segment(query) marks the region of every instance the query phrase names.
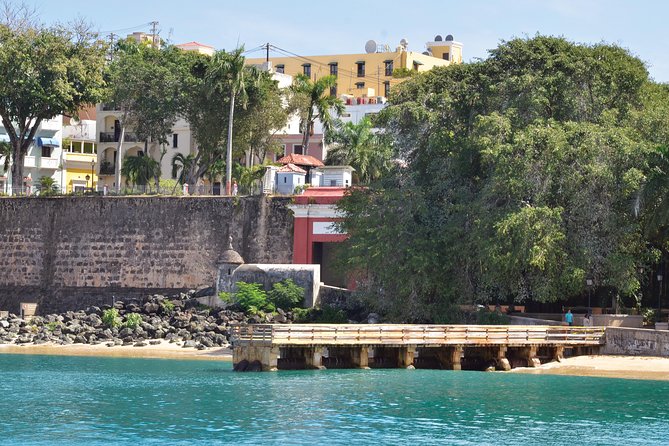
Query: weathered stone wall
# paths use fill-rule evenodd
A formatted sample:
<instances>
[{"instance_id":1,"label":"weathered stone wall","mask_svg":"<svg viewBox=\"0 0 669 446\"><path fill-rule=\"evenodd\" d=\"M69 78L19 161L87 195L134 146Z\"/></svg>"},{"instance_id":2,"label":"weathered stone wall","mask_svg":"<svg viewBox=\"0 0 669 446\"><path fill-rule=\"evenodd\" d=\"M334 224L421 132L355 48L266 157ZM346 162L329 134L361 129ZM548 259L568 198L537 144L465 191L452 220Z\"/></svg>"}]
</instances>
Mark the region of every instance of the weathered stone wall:
<instances>
[{"instance_id":1,"label":"weathered stone wall","mask_svg":"<svg viewBox=\"0 0 669 446\"><path fill-rule=\"evenodd\" d=\"M602 350L602 354L615 355L652 356L660 356L669 357L669 331L663 330L655 330L613 327L607 327L605 334L605 344Z\"/></svg>"},{"instance_id":2,"label":"weathered stone wall","mask_svg":"<svg viewBox=\"0 0 669 446\"><path fill-rule=\"evenodd\" d=\"M286 205L289 199L260 197L247 198L201 197L59 197L55 198L0 198L0 309L18 312L18 302L38 302L38 313L62 311L105 302L113 295L118 298L154 292L177 291L215 285L217 256L227 247L228 236L232 235L234 248L250 263L292 263L293 219Z\"/></svg>"}]
</instances>

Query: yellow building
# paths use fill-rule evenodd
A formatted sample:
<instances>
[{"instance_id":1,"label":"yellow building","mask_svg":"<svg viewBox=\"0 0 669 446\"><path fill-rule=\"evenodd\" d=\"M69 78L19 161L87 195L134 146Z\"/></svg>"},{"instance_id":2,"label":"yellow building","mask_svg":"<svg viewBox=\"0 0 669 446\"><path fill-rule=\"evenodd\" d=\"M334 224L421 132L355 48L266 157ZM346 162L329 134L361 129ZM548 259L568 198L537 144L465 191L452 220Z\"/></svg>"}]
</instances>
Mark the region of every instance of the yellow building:
<instances>
[{"instance_id":1,"label":"yellow building","mask_svg":"<svg viewBox=\"0 0 669 446\"><path fill-rule=\"evenodd\" d=\"M69 193L76 192L83 192L97 186L98 178L96 171L97 153L83 153L65 152L64 157L65 185L65 192Z\"/></svg>"},{"instance_id":2,"label":"yellow building","mask_svg":"<svg viewBox=\"0 0 669 446\"><path fill-rule=\"evenodd\" d=\"M462 43L456 42L450 34L445 40L439 35L432 41L426 43L426 50L422 52L408 51L408 42L403 39L393 52L387 45L379 45L374 41L369 40L365 46L365 53L312 56L289 56L268 58L276 72L292 75L304 74L314 79L329 75L335 75L339 79L336 86L330 93L337 96L347 95L357 98L387 97L393 86L403 81L404 77L394 77L393 73L412 71L423 72L437 66L443 66L462 62ZM266 58L248 58L247 63L251 65L259 65L266 62ZM276 48L274 52L280 53L284 51Z\"/></svg>"},{"instance_id":3,"label":"yellow building","mask_svg":"<svg viewBox=\"0 0 669 446\"><path fill-rule=\"evenodd\" d=\"M65 117L63 124L63 155L61 173L64 178L60 179L64 193L81 192L95 188L98 184L97 165L96 124L96 111L94 106L88 106L78 111L79 119Z\"/></svg>"}]
</instances>

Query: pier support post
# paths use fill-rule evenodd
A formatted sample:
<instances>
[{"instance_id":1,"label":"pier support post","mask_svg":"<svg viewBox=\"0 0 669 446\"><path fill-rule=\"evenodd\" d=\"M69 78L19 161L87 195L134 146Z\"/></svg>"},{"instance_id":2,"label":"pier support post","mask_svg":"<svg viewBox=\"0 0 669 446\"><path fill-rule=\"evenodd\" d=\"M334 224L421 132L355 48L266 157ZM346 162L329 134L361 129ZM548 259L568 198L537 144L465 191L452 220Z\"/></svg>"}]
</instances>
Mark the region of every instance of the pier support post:
<instances>
[{"instance_id":1,"label":"pier support post","mask_svg":"<svg viewBox=\"0 0 669 446\"><path fill-rule=\"evenodd\" d=\"M277 371L278 369L279 347L262 347L261 350L259 359L262 365L262 371Z\"/></svg>"},{"instance_id":2,"label":"pier support post","mask_svg":"<svg viewBox=\"0 0 669 446\"><path fill-rule=\"evenodd\" d=\"M564 357L564 347L562 346L556 346L553 351L553 359L554 361L561 362Z\"/></svg>"},{"instance_id":3,"label":"pier support post","mask_svg":"<svg viewBox=\"0 0 669 446\"><path fill-rule=\"evenodd\" d=\"M368 354L369 356L369 347L351 347L350 352L351 350L351 362L354 367L365 369L369 369L369 362L368 364L369 359Z\"/></svg>"},{"instance_id":4,"label":"pier support post","mask_svg":"<svg viewBox=\"0 0 669 446\"><path fill-rule=\"evenodd\" d=\"M306 348L304 351L305 360L305 364L306 368L321 369L325 369L322 362L323 355L324 351L324 347L316 347L312 348Z\"/></svg>"},{"instance_id":5,"label":"pier support post","mask_svg":"<svg viewBox=\"0 0 669 446\"><path fill-rule=\"evenodd\" d=\"M518 350L519 356L527 361L527 367L538 367L542 364L537 356L537 352L538 346L527 346L521 348Z\"/></svg>"},{"instance_id":6,"label":"pier support post","mask_svg":"<svg viewBox=\"0 0 669 446\"><path fill-rule=\"evenodd\" d=\"M509 361L506 357L507 346L500 346L495 349L495 355L494 359L497 370L507 371L511 370L511 366Z\"/></svg>"},{"instance_id":7,"label":"pier support post","mask_svg":"<svg viewBox=\"0 0 669 446\"><path fill-rule=\"evenodd\" d=\"M413 364L416 350L416 346L408 346L399 348L398 366L401 367L408 368L413 367Z\"/></svg>"},{"instance_id":8,"label":"pier support post","mask_svg":"<svg viewBox=\"0 0 669 446\"><path fill-rule=\"evenodd\" d=\"M461 370L461 359L463 352L464 348L461 346L448 346L437 349L439 350L436 353L437 358L444 369L457 370Z\"/></svg>"},{"instance_id":9,"label":"pier support post","mask_svg":"<svg viewBox=\"0 0 669 446\"><path fill-rule=\"evenodd\" d=\"M274 371L278 370L279 347L264 346L260 347L244 346L233 347L233 364L234 370L242 371L253 370L254 363L259 363L263 371Z\"/></svg>"}]
</instances>

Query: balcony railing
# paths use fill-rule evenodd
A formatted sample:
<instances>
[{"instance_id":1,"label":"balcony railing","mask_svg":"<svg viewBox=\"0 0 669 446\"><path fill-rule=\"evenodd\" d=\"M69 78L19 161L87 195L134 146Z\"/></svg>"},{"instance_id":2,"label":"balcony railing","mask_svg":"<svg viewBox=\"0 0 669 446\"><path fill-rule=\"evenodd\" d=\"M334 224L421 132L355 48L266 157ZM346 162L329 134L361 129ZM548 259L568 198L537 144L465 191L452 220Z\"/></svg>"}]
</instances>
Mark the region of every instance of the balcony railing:
<instances>
[{"instance_id":1,"label":"balcony railing","mask_svg":"<svg viewBox=\"0 0 669 446\"><path fill-rule=\"evenodd\" d=\"M114 111L118 110L118 107L113 103L103 103L101 106L101 110L104 111Z\"/></svg>"},{"instance_id":2,"label":"balcony railing","mask_svg":"<svg viewBox=\"0 0 669 446\"><path fill-rule=\"evenodd\" d=\"M100 132L100 142L118 142L121 134L116 134L115 132ZM126 132L124 136L124 142L137 142L138 138L136 134Z\"/></svg>"},{"instance_id":3,"label":"balcony railing","mask_svg":"<svg viewBox=\"0 0 669 446\"><path fill-rule=\"evenodd\" d=\"M114 164L107 162L103 162L100 166L100 175L114 175L116 171L116 169L115 164Z\"/></svg>"}]
</instances>

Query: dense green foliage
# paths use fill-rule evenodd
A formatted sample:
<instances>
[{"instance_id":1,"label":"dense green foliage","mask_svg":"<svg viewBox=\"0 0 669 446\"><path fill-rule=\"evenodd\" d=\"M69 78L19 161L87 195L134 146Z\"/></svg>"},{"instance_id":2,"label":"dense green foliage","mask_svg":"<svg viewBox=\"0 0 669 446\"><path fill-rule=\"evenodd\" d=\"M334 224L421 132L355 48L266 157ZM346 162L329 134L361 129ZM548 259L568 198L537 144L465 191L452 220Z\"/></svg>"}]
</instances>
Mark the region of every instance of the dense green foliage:
<instances>
[{"instance_id":1,"label":"dense green foliage","mask_svg":"<svg viewBox=\"0 0 669 446\"><path fill-rule=\"evenodd\" d=\"M365 117L356 124L349 121L344 124L338 123L333 130L327 135L328 141L331 145L327 153L326 165L348 165L355 169L353 176L356 183L368 184L377 180L390 170L392 153L389 145L384 143L379 135L374 132L372 123L369 117Z\"/></svg>"},{"instance_id":2,"label":"dense green foliage","mask_svg":"<svg viewBox=\"0 0 669 446\"><path fill-rule=\"evenodd\" d=\"M104 43L82 26L64 26L44 27L38 24L25 7L6 4L0 18L0 119L10 139L12 184L17 191L23 186L25 156L42 122L65 113L74 116L82 105L96 103L101 96L103 89Z\"/></svg>"},{"instance_id":3,"label":"dense green foliage","mask_svg":"<svg viewBox=\"0 0 669 446\"><path fill-rule=\"evenodd\" d=\"M669 190L666 159L669 91L651 82L642 62L618 47L601 44L590 46L573 44L561 38L541 37L517 39L501 44L485 61L439 68L407 80L393 91L393 103L380 114L385 133L407 167L397 167L375 187L355 191L340 205L347 218L341 225L350 235L347 263L352 270L367 273L359 288L376 309L397 320L419 321L447 318L457 303L534 300L545 303L584 293L586 275L593 278L596 286L620 296L637 296L641 287L638 268L654 264L667 240L656 235L666 233L669 207L663 198Z\"/></svg>"},{"instance_id":4,"label":"dense green foliage","mask_svg":"<svg viewBox=\"0 0 669 446\"><path fill-rule=\"evenodd\" d=\"M277 308L286 309L286 310L301 306L304 299L304 289L296 284L289 278L274 284L272 290L269 291L268 296L269 301Z\"/></svg>"},{"instance_id":5,"label":"dense green foliage","mask_svg":"<svg viewBox=\"0 0 669 446\"><path fill-rule=\"evenodd\" d=\"M101 318L103 322L107 327L112 328L118 328L121 324L121 319L119 315L119 311L115 308L110 308L103 311L102 318Z\"/></svg>"},{"instance_id":6,"label":"dense green foliage","mask_svg":"<svg viewBox=\"0 0 669 446\"><path fill-rule=\"evenodd\" d=\"M125 316L125 321L123 325L127 328L131 329L135 329L140 326L142 322L142 318L140 314L136 313L130 313Z\"/></svg>"},{"instance_id":7,"label":"dense green foliage","mask_svg":"<svg viewBox=\"0 0 669 446\"><path fill-rule=\"evenodd\" d=\"M255 313L260 310L267 311L274 311L275 309L268 299L266 291L263 289L262 284L256 283L248 283L241 281L236 283L237 290L234 294L234 300L246 313Z\"/></svg>"}]
</instances>

